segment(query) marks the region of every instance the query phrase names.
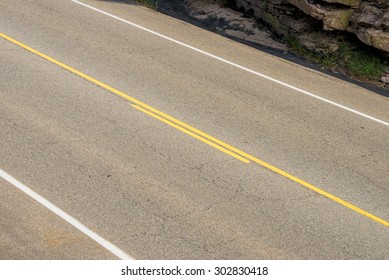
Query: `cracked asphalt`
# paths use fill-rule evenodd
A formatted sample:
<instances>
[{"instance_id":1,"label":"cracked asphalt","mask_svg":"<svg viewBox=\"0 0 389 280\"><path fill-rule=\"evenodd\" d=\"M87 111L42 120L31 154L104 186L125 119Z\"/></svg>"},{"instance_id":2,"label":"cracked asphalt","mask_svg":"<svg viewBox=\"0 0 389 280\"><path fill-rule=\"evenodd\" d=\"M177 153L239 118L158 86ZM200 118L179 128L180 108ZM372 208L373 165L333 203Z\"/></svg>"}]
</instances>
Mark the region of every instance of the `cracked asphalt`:
<instances>
[{"instance_id":1,"label":"cracked asphalt","mask_svg":"<svg viewBox=\"0 0 389 280\"><path fill-rule=\"evenodd\" d=\"M0 167L92 230L136 259L389 259L389 231L388 227L253 162L246 164L136 109L127 101L5 40L0 38ZM384 220L389 222L389 127L352 113L204 55L69 1L57 0L22 1L0 0L0 32L5 34L120 91L291 174ZM133 3L85 0L87 4L258 72L387 122L389 118L389 99L362 88L251 48ZM0 259L116 259L114 255L11 185L0 177Z\"/></svg>"}]
</instances>

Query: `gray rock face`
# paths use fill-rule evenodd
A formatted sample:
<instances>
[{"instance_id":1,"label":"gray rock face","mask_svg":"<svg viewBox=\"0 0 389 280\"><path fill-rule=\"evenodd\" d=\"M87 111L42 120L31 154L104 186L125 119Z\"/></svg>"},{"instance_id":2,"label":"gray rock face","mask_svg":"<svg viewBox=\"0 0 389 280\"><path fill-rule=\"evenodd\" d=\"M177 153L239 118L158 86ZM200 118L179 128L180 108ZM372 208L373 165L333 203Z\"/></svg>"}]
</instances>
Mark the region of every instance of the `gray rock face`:
<instances>
[{"instance_id":1,"label":"gray rock face","mask_svg":"<svg viewBox=\"0 0 389 280\"><path fill-rule=\"evenodd\" d=\"M355 33L360 40L366 44L385 51L385 52L389 52L389 3L382 3L385 2L389 2L389 1L377 1L376 3L372 2L362 2L358 9L354 13L350 19L350 27L348 31Z\"/></svg>"},{"instance_id":2,"label":"gray rock face","mask_svg":"<svg viewBox=\"0 0 389 280\"><path fill-rule=\"evenodd\" d=\"M332 52L336 47L331 34L335 32L339 35L339 31L353 33L364 43L368 45L381 50L389 54L389 0L283 0L235 0L237 7L247 14L263 21L275 32L282 36L287 36L292 34L298 38L300 43L311 49L315 49L315 40L318 52ZM318 37L321 36L332 39L327 43Z\"/></svg>"},{"instance_id":3,"label":"gray rock face","mask_svg":"<svg viewBox=\"0 0 389 280\"><path fill-rule=\"evenodd\" d=\"M332 3L342 4L350 7L354 7L354 8L359 6L362 0L324 0L325 2Z\"/></svg>"},{"instance_id":4,"label":"gray rock face","mask_svg":"<svg viewBox=\"0 0 389 280\"><path fill-rule=\"evenodd\" d=\"M336 9L329 7L316 4L310 4L314 1L302 0L288 0L289 3L295 6L306 14L322 21L324 30L346 30L349 26L349 19L353 13L353 10L350 8L336 8Z\"/></svg>"},{"instance_id":5,"label":"gray rock face","mask_svg":"<svg viewBox=\"0 0 389 280\"><path fill-rule=\"evenodd\" d=\"M389 74L385 74L381 77L381 81L386 84L389 84Z\"/></svg>"}]
</instances>

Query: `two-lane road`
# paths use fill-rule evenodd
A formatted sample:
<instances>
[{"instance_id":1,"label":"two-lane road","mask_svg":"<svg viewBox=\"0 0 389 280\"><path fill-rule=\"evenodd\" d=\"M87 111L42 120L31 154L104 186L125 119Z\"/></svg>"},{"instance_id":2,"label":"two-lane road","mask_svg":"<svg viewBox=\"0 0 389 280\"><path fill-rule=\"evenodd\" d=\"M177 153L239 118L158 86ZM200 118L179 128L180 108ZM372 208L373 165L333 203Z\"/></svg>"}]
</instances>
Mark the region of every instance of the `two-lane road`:
<instances>
[{"instance_id":1,"label":"two-lane road","mask_svg":"<svg viewBox=\"0 0 389 280\"><path fill-rule=\"evenodd\" d=\"M389 100L359 87L269 55L135 4L105 1L40 0L36 1L0 0L0 168L19 182L10 182L8 175L0 177L0 259L102 259L122 257L114 251L116 247L133 258L156 259L389 259ZM17 188L21 184L42 197L42 201ZM45 208L52 203L71 218L58 217L56 210ZM84 235L83 226L94 234ZM81 224L73 228L72 218Z\"/></svg>"}]
</instances>

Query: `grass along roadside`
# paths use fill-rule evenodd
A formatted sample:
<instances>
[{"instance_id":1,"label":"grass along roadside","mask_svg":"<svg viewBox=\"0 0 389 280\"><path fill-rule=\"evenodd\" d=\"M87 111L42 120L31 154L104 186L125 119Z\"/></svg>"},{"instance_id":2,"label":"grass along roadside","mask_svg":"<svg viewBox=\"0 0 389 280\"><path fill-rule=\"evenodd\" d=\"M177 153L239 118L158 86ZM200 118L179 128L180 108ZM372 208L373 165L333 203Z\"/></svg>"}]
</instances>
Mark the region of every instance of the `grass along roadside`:
<instances>
[{"instance_id":1,"label":"grass along roadside","mask_svg":"<svg viewBox=\"0 0 389 280\"><path fill-rule=\"evenodd\" d=\"M340 43L339 48L336 52L330 53L319 53L309 50L300 44L296 38L292 36L285 38L285 43L291 48L293 52L303 57L312 62L316 63L325 68L327 68L335 72L340 72L352 78L365 82L371 82L373 83L378 82L382 74L389 71L389 59L385 57L376 50L359 42L351 40Z\"/></svg>"},{"instance_id":2,"label":"grass along roadside","mask_svg":"<svg viewBox=\"0 0 389 280\"><path fill-rule=\"evenodd\" d=\"M135 0L135 1L140 3L150 8L156 9L154 8L156 8L156 4L157 0Z\"/></svg>"}]
</instances>

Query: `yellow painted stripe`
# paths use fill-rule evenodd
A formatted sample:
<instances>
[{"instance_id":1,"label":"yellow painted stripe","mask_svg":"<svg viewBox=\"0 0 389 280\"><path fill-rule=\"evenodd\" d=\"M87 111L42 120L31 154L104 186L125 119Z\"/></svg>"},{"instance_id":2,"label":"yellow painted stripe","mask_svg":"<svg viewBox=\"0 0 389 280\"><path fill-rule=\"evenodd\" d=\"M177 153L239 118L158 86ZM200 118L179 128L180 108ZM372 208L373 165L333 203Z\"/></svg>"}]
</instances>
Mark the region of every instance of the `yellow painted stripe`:
<instances>
[{"instance_id":1,"label":"yellow painted stripe","mask_svg":"<svg viewBox=\"0 0 389 280\"><path fill-rule=\"evenodd\" d=\"M0 32L0 37L5 39L44 59L49 61L54 64L102 88L116 95L149 111L183 127L191 131L196 134L200 134L204 138L208 139L208 142L214 142L218 145L224 147L224 150L230 150L236 153L228 153L229 155L234 154L235 159L236 157L237 149L225 143L182 122L152 107L122 92L85 74L63 63L28 46ZM243 162L249 162L246 158ZM214 147L217 145L213 145Z\"/></svg>"},{"instance_id":2,"label":"yellow painted stripe","mask_svg":"<svg viewBox=\"0 0 389 280\"><path fill-rule=\"evenodd\" d=\"M181 131L205 143L241 161L245 163L250 163L250 161L220 146L184 128L175 124L172 122L161 117L137 105L131 104L133 107L157 119Z\"/></svg>"},{"instance_id":3,"label":"yellow painted stripe","mask_svg":"<svg viewBox=\"0 0 389 280\"><path fill-rule=\"evenodd\" d=\"M270 170L291 180L311 190L332 200L356 212L385 226L389 228L389 222L382 219L360 208L325 191L311 184L292 175L284 171L265 162L254 157L250 156L247 158L258 164L269 169Z\"/></svg>"},{"instance_id":4,"label":"yellow painted stripe","mask_svg":"<svg viewBox=\"0 0 389 280\"><path fill-rule=\"evenodd\" d=\"M274 166L248 154L195 128L172 117L158 110L103 83L75 69L52 58L0 32L0 37L21 47L81 77L90 82L135 104L134 107L186 133L200 140L220 150L223 149L229 152L229 154L245 162L252 161L274 172L299 184L307 188L332 200L337 203L346 207L356 212L385 226L389 227L389 222L382 219L354 205L331 194L280 169Z\"/></svg>"}]
</instances>

